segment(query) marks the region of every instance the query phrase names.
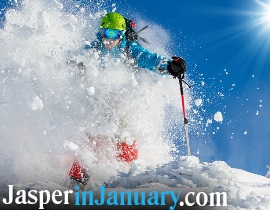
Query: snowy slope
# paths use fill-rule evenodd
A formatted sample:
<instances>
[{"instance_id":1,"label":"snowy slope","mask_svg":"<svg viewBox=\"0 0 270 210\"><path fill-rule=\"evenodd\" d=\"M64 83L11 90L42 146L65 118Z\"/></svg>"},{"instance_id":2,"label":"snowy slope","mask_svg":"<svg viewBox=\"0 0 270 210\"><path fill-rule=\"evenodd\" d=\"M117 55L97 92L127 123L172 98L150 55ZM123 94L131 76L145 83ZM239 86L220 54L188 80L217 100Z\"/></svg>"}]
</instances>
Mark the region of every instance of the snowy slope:
<instances>
[{"instance_id":1,"label":"snowy slope","mask_svg":"<svg viewBox=\"0 0 270 210\"><path fill-rule=\"evenodd\" d=\"M182 157L178 162L174 162L159 168L145 172L144 174L137 174L137 169L130 173L128 177L120 177L112 182L109 186L118 187L123 187L127 182L130 187L139 187L142 185L145 187L166 186L170 187L196 189L204 190L211 192L228 192L230 207L229 205L228 209L270 209L270 179L265 177L229 167L224 161L209 163L199 163L199 159L195 157ZM192 173L192 176L184 175L178 173L187 174Z\"/></svg>"}]
</instances>

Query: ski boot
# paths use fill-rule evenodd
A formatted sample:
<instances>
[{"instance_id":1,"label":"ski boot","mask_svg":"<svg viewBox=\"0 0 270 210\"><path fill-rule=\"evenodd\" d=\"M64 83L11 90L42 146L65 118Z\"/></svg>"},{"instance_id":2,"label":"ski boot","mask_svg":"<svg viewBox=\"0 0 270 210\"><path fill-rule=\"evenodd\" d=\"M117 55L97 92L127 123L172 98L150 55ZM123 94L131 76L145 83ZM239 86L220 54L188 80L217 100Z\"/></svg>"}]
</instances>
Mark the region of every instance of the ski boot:
<instances>
[{"instance_id":1,"label":"ski boot","mask_svg":"<svg viewBox=\"0 0 270 210\"><path fill-rule=\"evenodd\" d=\"M79 186L81 191L83 191L90 178L90 174L83 165L80 164L76 161L74 161L72 166L69 172L69 177L70 175L71 183L70 181L71 187L77 186L75 185Z\"/></svg>"}]
</instances>

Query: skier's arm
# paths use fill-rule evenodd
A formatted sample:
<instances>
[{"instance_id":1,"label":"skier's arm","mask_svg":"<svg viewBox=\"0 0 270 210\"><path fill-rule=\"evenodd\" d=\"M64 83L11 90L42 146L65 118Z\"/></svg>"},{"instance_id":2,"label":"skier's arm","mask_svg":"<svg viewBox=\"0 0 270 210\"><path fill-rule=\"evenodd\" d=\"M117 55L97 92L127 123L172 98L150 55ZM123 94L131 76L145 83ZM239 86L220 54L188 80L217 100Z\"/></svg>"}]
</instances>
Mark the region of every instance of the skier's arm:
<instances>
[{"instance_id":1,"label":"skier's arm","mask_svg":"<svg viewBox=\"0 0 270 210\"><path fill-rule=\"evenodd\" d=\"M146 68L152 71L154 71L160 74L167 75L171 75L174 77L181 77L186 71L186 63L184 59L180 57L172 57L172 59L168 59L156 53L152 53L146 49L145 49L137 44L137 43L133 42L132 44L131 42L130 50L134 59L136 59L138 67L142 68Z\"/></svg>"},{"instance_id":2,"label":"skier's arm","mask_svg":"<svg viewBox=\"0 0 270 210\"><path fill-rule=\"evenodd\" d=\"M153 53L146 49L140 46L135 42L132 42L130 45L130 51L132 55L132 56L136 61L139 68L146 68L152 71L154 71L160 74L169 75L171 74L167 71L168 61L171 61L171 59L168 59L156 53Z\"/></svg>"}]
</instances>

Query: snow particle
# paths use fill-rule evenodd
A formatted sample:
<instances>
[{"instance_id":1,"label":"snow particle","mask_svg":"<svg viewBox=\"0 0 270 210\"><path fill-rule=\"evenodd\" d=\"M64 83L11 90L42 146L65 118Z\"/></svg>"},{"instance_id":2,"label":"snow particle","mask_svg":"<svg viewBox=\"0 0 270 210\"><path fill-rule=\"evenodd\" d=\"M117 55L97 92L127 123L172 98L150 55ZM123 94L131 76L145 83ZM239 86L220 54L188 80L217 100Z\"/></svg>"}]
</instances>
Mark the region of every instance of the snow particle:
<instances>
[{"instance_id":1,"label":"snow particle","mask_svg":"<svg viewBox=\"0 0 270 210\"><path fill-rule=\"evenodd\" d=\"M199 99L195 100L195 105L199 107L199 105L200 107L202 103L202 99Z\"/></svg>"},{"instance_id":2,"label":"snow particle","mask_svg":"<svg viewBox=\"0 0 270 210\"><path fill-rule=\"evenodd\" d=\"M216 112L214 116L214 120L221 123L223 121L223 117L221 112L219 111L217 112Z\"/></svg>"},{"instance_id":3,"label":"snow particle","mask_svg":"<svg viewBox=\"0 0 270 210\"><path fill-rule=\"evenodd\" d=\"M30 102L30 108L33 110L39 110L43 109L43 103L41 99L37 96L34 96Z\"/></svg>"},{"instance_id":4,"label":"snow particle","mask_svg":"<svg viewBox=\"0 0 270 210\"><path fill-rule=\"evenodd\" d=\"M86 89L86 90L89 95L94 95L95 93L95 87L93 86L91 86Z\"/></svg>"},{"instance_id":5,"label":"snow particle","mask_svg":"<svg viewBox=\"0 0 270 210\"><path fill-rule=\"evenodd\" d=\"M211 125L212 121L211 119L208 119L206 123L206 127L210 126L209 125L210 123Z\"/></svg>"},{"instance_id":6,"label":"snow particle","mask_svg":"<svg viewBox=\"0 0 270 210\"><path fill-rule=\"evenodd\" d=\"M224 94L220 92L217 93L222 97L224 96Z\"/></svg>"},{"instance_id":7,"label":"snow particle","mask_svg":"<svg viewBox=\"0 0 270 210\"><path fill-rule=\"evenodd\" d=\"M65 149L72 151L78 150L79 148L77 145L71 142L67 141L64 140L64 141L63 145Z\"/></svg>"}]
</instances>

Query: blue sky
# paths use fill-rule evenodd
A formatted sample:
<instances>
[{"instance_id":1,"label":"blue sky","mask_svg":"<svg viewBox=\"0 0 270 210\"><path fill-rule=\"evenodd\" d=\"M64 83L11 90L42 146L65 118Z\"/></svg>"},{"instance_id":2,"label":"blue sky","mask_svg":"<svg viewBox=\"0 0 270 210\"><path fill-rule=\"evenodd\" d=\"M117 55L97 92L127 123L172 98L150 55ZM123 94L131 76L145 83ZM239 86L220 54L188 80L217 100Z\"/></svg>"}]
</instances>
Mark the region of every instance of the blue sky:
<instances>
[{"instance_id":1,"label":"blue sky","mask_svg":"<svg viewBox=\"0 0 270 210\"><path fill-rule=\"evenodd\" d=\"M201 161L225 160L230 166L240 168L252 172L265 175L267 171L266 165L270 162L270 156L269 152L270 144L269 138L270 134L269 106L270 102L269 93L270 87L269 82L270 76L269 72L270 64L269 54L270 50L270 40L269 36L270 28L270 21L259 24L266 12L270 13L269 7L261 5L258 1L234 0L218 1L212 0L166 1L166 3L159 3L151 0L146 2L132 0L127 2L135 11L139 11L142 15L154 20L171 32L179 42L184 44L185 49L178 50L187 60L189 68L192 70L194 64L198 65L195 71L190 72L190 77L196 85L201 79L198 75L203 74L204 81L209 85L209 89L203 91L204 98L213 98L214 104L207 104L207 113L213 113L221 109L224 119L222 125L212 124L213 128L218 126L220 130L203 137L206 141L210 140L209 147L216 147L215 153L210 157L201 156ZM219 89L225 97L214 97ZM266 4L270 5L270 1L260 1ZM176 35L180 28L182 34Z\"/></svg>"},{"instance_id":2,"label":"blue sky","mask_svg":"<svg viewBox=\"0 0 270 210\"><path fill-rule=\"evenodd\" d=\"M205 103L206 115L212 115L217 111L222 111L224 119L222 124L212 122L209 134L201 137L203 141L209 142L204 146L214 148L215 153L210 156L201 152L200 157L202 161L222 160L227 162L230 166L243 169L258 174L265 175L267 171L266 165L270 163L270 118L270 99L269 95L270 87L269 78L270 61L269 57L270 49L270 20L263 22L262 20L269 9L260 3L264 3L270 7L270 0L236 0L217 1L213 0L180 0L176 1L168 0L163 2L151 0L146 1L138 0L128 0L124 1L110 1L116 4L118 11L126 15L135 12L146 18L160 25L170 32L176 44L174 53L183 56L188 62L188 74L196 89L203 80L206 84L205 90L197 91L196 95L201 94L203 99L210 99L211 103ZM199 137L191 135L192 150L196 151L197 147L194 141ZM6 7L8 1L0 1L0 8ZM223 97L218 97L217 92L222 92Z\"/></svg>"}]
</instances>

